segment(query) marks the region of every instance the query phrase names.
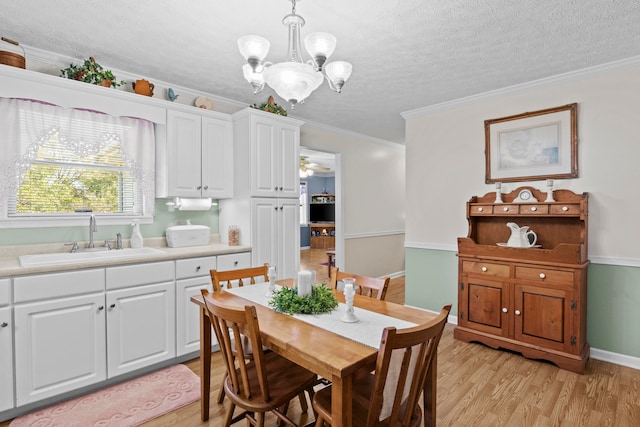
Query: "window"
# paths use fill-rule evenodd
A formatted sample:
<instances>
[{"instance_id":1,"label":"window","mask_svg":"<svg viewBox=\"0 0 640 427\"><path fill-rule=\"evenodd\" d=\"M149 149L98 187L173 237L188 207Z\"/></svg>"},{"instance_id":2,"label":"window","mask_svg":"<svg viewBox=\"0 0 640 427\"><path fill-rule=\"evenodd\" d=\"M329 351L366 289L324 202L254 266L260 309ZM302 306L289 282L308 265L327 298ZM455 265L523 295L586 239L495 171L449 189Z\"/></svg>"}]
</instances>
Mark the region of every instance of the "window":
<instances>
[{"instance_id":1,"label":"window","mask_svg":"<svg viewBox=\"0 0 640 427\"><path fill-rule=\"evenodd\" d=\"M0 198L3 202L5 222L27 221L33 224L35 219L73 219L91 212L107 218L128 220L149 217L153 214L155 147L153 124L144 120L125 117L115 117L91 111L67 109L34 101L0 98L0 123L9 129L7 142L0 152L7 161L0 164L0 177L6 176L4 188L0 188Z\"/></svg>"},{"instance_id":2,"label":"window","mask_svg":"<svg viewBox=\"0 0 640 427\"><path fill-rule=\"evenodd\" d=\"M307 186L307 182L302 182L301 180L300 185L300 225L306 226L308 223L307 219L308 217L308 203Z\"/></svg>"}]
</instances>

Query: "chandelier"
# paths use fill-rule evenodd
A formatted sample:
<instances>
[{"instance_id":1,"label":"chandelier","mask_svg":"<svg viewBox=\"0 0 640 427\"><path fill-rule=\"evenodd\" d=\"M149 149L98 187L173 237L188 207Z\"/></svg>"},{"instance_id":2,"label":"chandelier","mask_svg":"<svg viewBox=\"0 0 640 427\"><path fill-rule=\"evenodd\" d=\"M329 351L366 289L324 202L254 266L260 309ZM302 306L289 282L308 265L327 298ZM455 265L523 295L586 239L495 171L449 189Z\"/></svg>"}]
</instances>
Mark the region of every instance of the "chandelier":
<instances>
[{"instance_id":1,"label":"chandelier","mask_svg":"<svg viewBox=\"0 0 640 427\"><path fill-rule=\"evenodd\" d=\"M344 84L351 75L352 66L349 62L337 61L325 64L330 55L334 52L336 44L336 38L329 33L318 32L307 35L304 40L305 47L312 59L304 63L301 55L300 30L306 23L301 16L296 14L296 0L289 0L292 4L292 13L285 16L282 22L288 29L288 50L287 61L274 64L270 62L262 62L269 52L270 44L268 40L256 35L247 35L238 39L238 46L241 53L248 62L243 67L243 75L253 88L255 94L260 93L264 88L265 83L275 90L279 96L289 102L292 108L298 103L302 102L316 89L321 85L322 81L326 78L330 88L339 94Z\"/></svg>"}]
</instances>

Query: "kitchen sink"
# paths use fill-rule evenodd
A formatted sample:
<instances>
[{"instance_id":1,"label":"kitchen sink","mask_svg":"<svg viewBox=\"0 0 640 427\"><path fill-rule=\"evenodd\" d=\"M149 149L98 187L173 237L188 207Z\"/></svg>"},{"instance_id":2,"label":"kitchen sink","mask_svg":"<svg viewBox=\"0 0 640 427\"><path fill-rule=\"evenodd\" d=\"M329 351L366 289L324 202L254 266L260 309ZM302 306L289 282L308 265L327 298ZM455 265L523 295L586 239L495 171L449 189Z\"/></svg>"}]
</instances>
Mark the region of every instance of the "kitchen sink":
<instances>
[{"instance_id":1,"label":"kitchen sink","mask_svg":"<svg viewBox=\"0 0 640 427\"><path fill-rule=\"evenodd\" d=\"M52 265L71 264L81 262L89 262L105 260L114 260L157 255L166 254L166 252L158 249L146 247L140 248L129 248L118 250L83 251L72 253L68 252L60 253L36 254L19 256L19 262L22 267L30 267Z\"/></svg>"}]
</instances>

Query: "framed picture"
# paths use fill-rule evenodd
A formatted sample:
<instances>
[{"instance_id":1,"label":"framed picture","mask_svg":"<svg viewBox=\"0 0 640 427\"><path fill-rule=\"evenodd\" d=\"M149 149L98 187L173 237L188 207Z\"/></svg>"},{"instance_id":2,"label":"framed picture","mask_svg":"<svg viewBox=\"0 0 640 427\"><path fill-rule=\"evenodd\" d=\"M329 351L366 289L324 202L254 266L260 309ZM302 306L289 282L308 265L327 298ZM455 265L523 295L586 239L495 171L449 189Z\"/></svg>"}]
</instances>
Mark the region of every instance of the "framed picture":
<instances>
[{"instance_id":1,"label":"framed picture","mask_svg":"<svg viewBox=\"0 0 640 427\"><path fill-rule=\"evenodd\" d=\"M485 121L485 129L486 183L525 181L568 178L578 177L577 154L577 103Z\"/></svg>"}]
</instances>

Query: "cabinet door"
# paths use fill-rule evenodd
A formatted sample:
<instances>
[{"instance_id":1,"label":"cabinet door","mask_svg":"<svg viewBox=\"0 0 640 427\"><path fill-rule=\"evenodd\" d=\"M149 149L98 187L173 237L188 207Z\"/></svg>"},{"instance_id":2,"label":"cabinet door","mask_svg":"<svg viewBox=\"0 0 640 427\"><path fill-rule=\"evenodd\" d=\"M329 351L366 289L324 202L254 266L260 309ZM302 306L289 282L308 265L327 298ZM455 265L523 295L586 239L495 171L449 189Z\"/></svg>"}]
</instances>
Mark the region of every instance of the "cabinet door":
<instances>
[{"instance_id":1,"label":"cabinet door","mask_svg":"<svg viewBox=\"0 0 640 427\"><path fill-rule=\"evenodd\" d=\"M216 199L233 197L233 152L232 123L229 121L208 117L202 117L202 146L201 150L202 188L202 196Z\"/></svg>"},{"instance_id":2,"label":"cabinet door","mask_svg":"<svg viewBox=\"0 0 640 427\"><path fill-rule=\"evenodd\" d=\"M500 336L508 337L511 333L510 327L510 300L509 292L511 288L508 282L503 282L483 279L465 275L459 291L459 325Z\"/></svg>"},{"instance_id":3,"label":"cabinet door","mask_svg":"<svg viewBox=\"0 0 640 427\"><path fill-rule=\"evenodd\" d=\"M162 361L175 357L175 307L174 282L162 283L123 289L107 292L108 377L110 378Z\"/></svg>"},{"instance_id":4,"label":"cabinet door","mask_svg":"<svg viewBox=\"0 0 640 427\"><path fill-rule=\"evenodd\" d=\"M515 302L514 306L515 324L515 336L517 340L548 348L577 354L580 350L575 343L575 335L572 331L571 313L575 312L571 306L571 299L572 293L558 289L515 284Z\"/></svg>"},{"instance_id":5,"label":"cabinet door","mask_svg":"<svg viewBox=\"0 0 640 427\"><path fill-rule=\"evenodd\" d=\"M278 199L258 198L251 199L252 227L251 248L252 246L251 262L253 266L260 266L267 263L278 268L278 277L285 277L280 274L278 263L278 252L280 237L278 231Z\"/></svg>"},{"instance_id":6,"label":"cabinet door","mask_svg":"<svg viewBox=\"0 0 640 427\"><path fill-rule=\"evenodd\" d=\"M299 269L300 259L300 248L299 203L299 199L278 199L278 209L276 218L278 223L279 250L278 257L278 277L286 278L295 277Z\"/></svg>"},{"instance_id":7,"label":"cabinet door","mask_svg":"<svg viewBox=\"0 0 640 427\"><path fill-rule=\"evenodd\" d=\"M168 177L168 190L169 196L193 197L201 197L201 165L202 161L201 144L202 136L201 119L199 115L180 112L181 111L167 110L167 159L169 166L167 171Z\"/></svg>"},{"instance_id":8,"label":"cabinet door","mask_svg":"<svg viewBox=\"0 0 640 427\"><path fill-rule=\"evenodd\" d=\"M199 316L200 308L194 303L189 300L192 296L201 294L200 289L207 289L211 292L211 279L209 275L201 277L181 280L176 281L176 332L177 356L199 351L200 347L200 337ZM215 334L212 335L212 344L217 344Z\"/></svg>"},{"instance_id":9,"label":"cabinet door","mask_svg":"<svg viewBox=\"0 0 640 427\"><path fill-rule=\"evenodd\" d=\"M23 405L99 382L106 379L104 294L100 293L43 302L16 305L14 309L15 313L16 387L17 406Z\"/></svg>"},{"instance_id":10,"label":"cabinet door","mask_svg":"<svg viewBox=\"0 0 640 427\"><path fill-rule=\"evenodd\" d=\"M277 170L279 175L278 180L278 197L284 197L299 198L300 193L299 166L299 128L294 126L286 126L281 124L279 128L278 151L278 158L279 164Z\"/></svg>"},{"instance_id":11,"label":"cabinet door","mask_svg":"<svg viewBox=\"0 0 640 427\"><path fill-rule=\"evenodd\" d=\"M13 326L11 318L11 307L0 308L0 412L14 407L14 385L13 362L13 338L12 336Z\"/></svg>"},{"instance_id":12,"label":"cabinet door","mask_svg":"<svg viewBox=\"0 0 640 427\"><path fill-rule=\"evenodd\" d=\"M253 173L253 178L251 184L252 195L259 197L277 197L280 185L278 168L279 164L278 159L278 149L279 149L277 129L277 123L261 117L255 117L252 125L251 148L251 173Z\"/></svg>"}]
</instances>

